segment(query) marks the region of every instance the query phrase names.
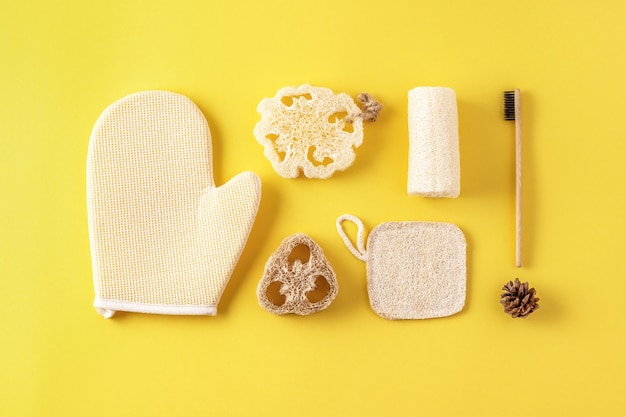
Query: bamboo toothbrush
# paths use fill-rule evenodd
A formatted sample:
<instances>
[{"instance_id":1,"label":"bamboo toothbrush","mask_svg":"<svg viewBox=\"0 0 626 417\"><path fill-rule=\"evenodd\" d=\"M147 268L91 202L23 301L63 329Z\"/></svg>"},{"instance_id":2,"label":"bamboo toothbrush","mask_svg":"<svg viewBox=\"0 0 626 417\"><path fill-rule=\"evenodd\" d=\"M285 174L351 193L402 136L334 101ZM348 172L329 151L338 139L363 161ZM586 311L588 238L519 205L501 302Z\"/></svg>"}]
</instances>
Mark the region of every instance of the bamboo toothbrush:
<instances>
[{"instance_id":1,"label":"bamboo toothbrush","mask_svg":"<svg viewBox=\"0 0 626 417\"><path fill-rule=\"evenodd\" d=\"M516 243L516 267L521 267L522 259L522 143L521 120L521 111L520 90L516 89L513 91L504 91L504 120L515 120L515 146L516 160L515 164L516 168Z\"/></svg>"}]
</instances>

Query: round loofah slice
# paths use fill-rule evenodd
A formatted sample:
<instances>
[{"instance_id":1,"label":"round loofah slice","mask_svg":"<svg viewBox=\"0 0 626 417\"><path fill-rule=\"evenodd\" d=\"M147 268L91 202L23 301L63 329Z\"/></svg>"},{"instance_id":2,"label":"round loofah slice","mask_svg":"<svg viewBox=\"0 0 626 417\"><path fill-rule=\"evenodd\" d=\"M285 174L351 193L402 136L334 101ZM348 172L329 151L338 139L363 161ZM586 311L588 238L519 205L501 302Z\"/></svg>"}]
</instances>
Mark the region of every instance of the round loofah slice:
<instances>
[{"instance_id":1,"label":"round loofah slice","mask_svg":"<svg viewBox=\"0 0 626 417\"><path fill-rule=\"evenodd\" d=\"M286 178L296 178L302 173L309 178L325 179L331 177L335 171L345 170L352 164L356 156L354 150L362 144L363 136L363 117L353 117L363 114L352 98L343 93L335 95L330 89L305 85L297 87L286 87L279 90L275 97L262 99L257 108L262 117L255 127L254 134L258 142L265 147L264 153L278 174Z\"/></svg>"},{"instance_id":2,"label":"round loofah slice","mask_svg":"<svg viewBox=\"0 0 626 417\"><path fill-rule=\"evenodd\" d=\"M269 312L279 315L291 313L302 315L307 315L327 308L338 294L338 286L335 274L320 247L311 238L304 234L299 233L285 238L279 247L271 256L266 264L264 274L257 287L257 294L260 305Z\"/></svg>"}]
</instances>

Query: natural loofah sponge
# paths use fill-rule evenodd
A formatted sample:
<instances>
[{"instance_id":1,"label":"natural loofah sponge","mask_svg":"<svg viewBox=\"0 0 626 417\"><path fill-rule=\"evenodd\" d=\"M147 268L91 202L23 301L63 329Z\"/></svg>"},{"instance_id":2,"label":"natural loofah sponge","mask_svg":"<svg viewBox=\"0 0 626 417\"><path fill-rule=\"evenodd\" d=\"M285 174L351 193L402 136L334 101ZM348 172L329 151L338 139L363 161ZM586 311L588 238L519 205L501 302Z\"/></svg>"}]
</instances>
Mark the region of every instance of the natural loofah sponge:
<instances>
[{"instance_id":1,"label":"natural loofah sponge","mask_svg":"<svg viewBox=\"0 0 626 417\"><path fill-rule=\"evenodd\" d=\"M306 177L324 179L329 177L336 171L344 170L352 164L355 158L354 149L362 145L363 135L363 117L353 117L362 113L352 98L343 93L335 95L330 89L305 85L297 87L286 87L279 90L275 97L262 99L257 108L263 119L255 126L254 134L258 142L265 147L264 153L280 176L287 178L297 178L302 171Z\"/></svg>"},{"instance_id":2,"label":"natural loofah sponge","mask_svg":"<svg viewBox=\"0 0 626 417\"><path fill-rule=\"evenodd\" d=\"M418 87L408 92L409 140L408 194L429 197L457 197L460 193L460 163L457 108L455 92L451 88L443 87Z\"/></svg>"},{"instance_id":3,"label":"natural loofah sponge","mask_svg":"<svg viewBox=\"0 0 626 417\"><path fill-rule=\"evenodd\" d=\"M337 228L348 248L357 258L367 263L368 292L371 307L380 316L387 319L422 319L449 316L461 310L465 302L466 280L466 242L463 232L456 226L450 223L428 222L391 222L383 223L374 228L369 235L366 250L363 239L363 224L357 217L343 214L337 221ZM344 232L342 223L348 220L358 225L357 248L354 247Z\"/></svg>"},{"instance_id":4,"label":"natural loofah sponge","mask_svg":"<svg viewBox=\"0 0 626 417\"><path fill-rule=\"evenodd\" d=\"M266 264L264 274L257 287L257 294L260 305L271 313L280 315L290 313L302 315L307 315L327 308L337 295L338 287L334 271L325 257L321 248L307 235L299 233L285 238Z\"/></svg>"}]
</instances>

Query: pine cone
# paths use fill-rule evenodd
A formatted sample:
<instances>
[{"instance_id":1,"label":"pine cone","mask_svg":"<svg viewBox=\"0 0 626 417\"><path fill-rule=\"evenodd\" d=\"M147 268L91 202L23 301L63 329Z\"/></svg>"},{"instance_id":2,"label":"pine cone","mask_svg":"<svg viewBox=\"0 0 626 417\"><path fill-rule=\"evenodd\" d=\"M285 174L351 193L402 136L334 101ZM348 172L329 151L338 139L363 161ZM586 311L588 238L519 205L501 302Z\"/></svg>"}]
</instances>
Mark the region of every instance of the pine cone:
<instances>
[{"instance_id":1,"label":"pine cone","mask_svg":"<svg viewBox=\"0 0 626 417\"><path fill-rule=\"evenodd\" d=\"M522 317L520 318L525 318L535 310L539 308L538 302L539 298L535 297L537 291L533 288L529 288L528 282L521 283L517 277L514 282L510 281L501 288L506 292L502 292L500 303L503 305L505 313L509 314L513 318Z\"/></svg>"}]
</instances>

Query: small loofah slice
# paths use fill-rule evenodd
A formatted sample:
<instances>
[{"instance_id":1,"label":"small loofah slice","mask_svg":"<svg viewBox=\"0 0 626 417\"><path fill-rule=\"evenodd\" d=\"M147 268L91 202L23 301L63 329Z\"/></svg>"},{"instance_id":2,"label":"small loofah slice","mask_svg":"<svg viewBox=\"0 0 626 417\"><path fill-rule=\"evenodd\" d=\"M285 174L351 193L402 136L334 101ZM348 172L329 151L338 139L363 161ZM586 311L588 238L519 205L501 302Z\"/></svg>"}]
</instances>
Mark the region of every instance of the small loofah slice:
<instances>
[{"instance_id":1,"label":"small loofah slice","mask_svg":"<svg viewBox=\"0 0 626 417\"><path fill-rule=\"evenodd\" d=\"M309 178L325 179L332 176L334 172L344 170L352 164L356 156L354 150L362 144L363 136L363 119L376 120L376 116L366 115L367 109L362 113L352 98L343 93L335 95L330 89L305 85L297 87L287 87L280 89L274 98L265 98L258 104L257 111L263 116L255 127L254 134L258 142L265 147L264 153L280 176L287 178L296 178L302 173ZM380 110L380 105L372 100L377 105L376 112ZM364 102L364 106L371 106L370 102ZM371 100L368 94L367 99Z\"/></svg>"},{"instance_id":2,"label":"small loofah slice","mask_svg":"<svg viewBox=\"0 0 626 417\"><path fill-rule=\"evenodd\" d=\"M387 319L422 319L448 316L458 312L463 308L465 302L466 282L466 242L463 232L454 224L435 222L387 222L376 226L369 235L366 250L363 239L364 229L362 222L354 216L344 215L337 220L337 228L348 248L358 259L366 262L367 268L368 291L371 307L380 316ZM346 219L358 225L357 247L355 248L344 232L342 224Z\"/></svg>"},{"instance_id":3,"label":"small loofah slice","mask_svg":"<svg viewBox=\"0 0 626 417\"><path fill-rule=\"evenodd\" d=\"M290 313L302 315L307 315L327 308L337 295L338 287L334 271L325 257L321 248L307 235L299 233L285 238L277 250L271 256L266 264L264 274L257 287L257 294L260 305L269 312L279 315Z\"/></svg>"}]
</instances>

